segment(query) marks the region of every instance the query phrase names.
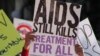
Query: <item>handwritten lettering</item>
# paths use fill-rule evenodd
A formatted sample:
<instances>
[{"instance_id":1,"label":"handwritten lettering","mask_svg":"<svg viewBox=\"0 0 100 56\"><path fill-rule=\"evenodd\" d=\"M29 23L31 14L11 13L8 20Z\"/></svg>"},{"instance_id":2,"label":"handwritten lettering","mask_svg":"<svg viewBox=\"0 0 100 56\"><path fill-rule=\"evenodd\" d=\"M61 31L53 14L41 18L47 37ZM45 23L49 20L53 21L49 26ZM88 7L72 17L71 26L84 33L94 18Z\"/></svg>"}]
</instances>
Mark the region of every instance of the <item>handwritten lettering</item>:
<instances>
[{"instance_id":1,"label":"handwritten lettering","mask_svg":"<svg viewBox=\"0 0 100 56\"><path fill-rule=\"evenodd\" d=\"M92 53L90 52L84 51L85 54L90 56L94 56L91 54L95 53L99 55L100 56L100 53L98 52L94 49L96 46L95 44L91 44L90 39L89 41L89 36L90 38L93 33L91 26L87 24L84 24L81 29L80 27L79 30L83 33L84 37L85 40L83 40L87 43L85 45L82 41L81 43L81 39L78 37L79 40L83 48L83 49L87 50L90 49L88 50L93 52ZM90 31L90 33L87 33L86 29L88 29L84 27L88 27ZM83 38L83 37L82 36L82 38Z\"/></svg>"},{"instance_id":2,"label":"handwritten lettering","mask_svg":"<svg viewBox=\"0 0 100 56\"><path fill-rule=\"evenodd\" d=\"M2 18L4 22L1 22L0 20L0 24L1 24L7 27L7 24L3 14L1 12Z\"/></svg>"},{"instance_id":3,"label":"handwritten lettering","mask_svg":"<svg viewBox=\"0 0 100 56\"><path fill-rule=\"evenodd\" d=\"M3 35L5 34L0 34L0 39L5 40L7 39L7 36Z\"/></svg>"},{"instance_id":4,"label":"handwritten lettering","mask_svg":"<svg viewBox=\"0 0 100 56\"><path fill-rule=\"evenodd\" d=\"M16 40L12 40L11 43L10 41L6 47L3 48L5 49L0 50L0 55L2 55L9 51L9 49L18 44L19 44L20 40L21 41L23 40L20 38L16 38Z\"/></svg>"}]
</instances>

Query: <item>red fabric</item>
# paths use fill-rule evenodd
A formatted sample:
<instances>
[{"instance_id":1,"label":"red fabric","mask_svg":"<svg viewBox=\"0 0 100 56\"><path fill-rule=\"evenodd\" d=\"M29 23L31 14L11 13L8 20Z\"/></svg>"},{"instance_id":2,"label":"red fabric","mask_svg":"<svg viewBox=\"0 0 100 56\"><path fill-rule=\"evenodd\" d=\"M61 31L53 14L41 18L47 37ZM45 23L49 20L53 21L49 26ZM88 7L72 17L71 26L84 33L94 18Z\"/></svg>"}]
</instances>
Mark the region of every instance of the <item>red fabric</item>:
<instances>
[{"instance_id":1,"label":"red fabric","mask_svg":"<svg viewBox=\"0 0 100 56\"><path fill-rule=\"evenodd\" d=\"M23 52L22 50L21 56L28 56L29 50L28 49L24 49L23 47Z\"/></svg>"}]
</instances>

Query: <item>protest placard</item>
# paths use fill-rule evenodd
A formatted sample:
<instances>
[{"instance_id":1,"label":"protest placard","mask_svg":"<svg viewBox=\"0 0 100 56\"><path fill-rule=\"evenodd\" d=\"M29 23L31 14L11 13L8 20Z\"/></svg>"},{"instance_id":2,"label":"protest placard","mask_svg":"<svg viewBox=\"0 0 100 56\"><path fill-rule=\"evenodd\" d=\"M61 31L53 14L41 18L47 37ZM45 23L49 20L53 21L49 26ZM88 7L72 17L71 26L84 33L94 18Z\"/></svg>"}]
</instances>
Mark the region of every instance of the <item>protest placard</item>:
<instances>
[{"instance_id":1,"label":"protest placard","mask_svg":"<svg viewBox=\"0 0 100 56\"><path fill-rule=\"evenodd\" d=\"M0 56L14 56L20 52L21 52L23 45L23 40L22 40L20 35L19 34L15 29L13 25L7 16L2 9L1 11L0 9Z\"/></svg>"},{"instance_id":2,"label":"protest placard","mask_svg":"<svg viewBox=\"0 0 100 56\"><path fill-rule=\"evenodd\" d=\"M33 29L33 22L28 20L18 19L20 18L14 18L14 25L16 29L17 31L18 29L18 31L22 37L23 38L25 38L25 34L29 33L27 32L32 32L33 31L32 27Z\"/></svg>"},{"instance_id":3,"label":"protest placard","mask_svg":"<svg viewBox=\"0 0 100 56\"><path fill-rule=\"evenodd\" d=\"M100 48L97 41L91 26L89 21L87 17L85 20L84 20L79 23L78 36L78 40L84 51L84 56L100 56Z\"/></svg>"},{"instance_id":4,"label":"protest placard","mask_svg":"<svg viewBox=\"0 0 100 56\"><path fill-rule=\"evenodd\" d=\"M77 42L75 38L77 37L77 27L79 23L80 15L81 5L69 3L59 1L55 0L35 0L35 7L34 11L33 24L33 31L34 31L36 36L35 40L36 41L31 44L30 53L29 55L32 56L32 55L35 56L76 56L75 49L74 51L74 46Z\"/></svg>"}]
</instances>

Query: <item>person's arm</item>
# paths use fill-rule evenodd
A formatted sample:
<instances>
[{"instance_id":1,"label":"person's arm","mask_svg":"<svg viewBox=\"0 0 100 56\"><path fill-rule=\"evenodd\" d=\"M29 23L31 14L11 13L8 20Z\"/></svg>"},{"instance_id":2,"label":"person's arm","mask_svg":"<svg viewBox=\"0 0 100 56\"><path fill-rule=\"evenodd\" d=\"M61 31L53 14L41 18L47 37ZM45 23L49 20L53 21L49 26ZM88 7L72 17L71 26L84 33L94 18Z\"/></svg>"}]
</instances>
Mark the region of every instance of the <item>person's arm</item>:
<instances>
[{"instance_id":1,"label":"person's arm","mask_svg":"<svg viewBox=\"0 0 100 56\"><path fill-rule=\"evenodd\" d=\"M31 36L32 32L30 32L26 34L25 38L25 42L22 53L21 52L21 56L28 56L29 50L29 46L31 42L31 40L34 41L34 37L36 36L32 35Z\"/></svg>"},{"instance_id":2,"label":"person's arm","mask_svg":"<svg viewBox=\"0 0 100 56\"><path fill-rule=\"evenodd\" d=\"M82 47L78 44L76 44L75 47L75 52L76 52L78 56L84 56L83 53Z\"/></svg>"},{"instance_id":3,"label":"person's arm","mask_svg":"<svg viewBox=\"0 0 100 56\"><path fill-rule=\"evenodd\" d=\"M29 52L29 49L25 49L23 48L21 55L22 56L28 56Z\"/></svg>"}]
</instances>

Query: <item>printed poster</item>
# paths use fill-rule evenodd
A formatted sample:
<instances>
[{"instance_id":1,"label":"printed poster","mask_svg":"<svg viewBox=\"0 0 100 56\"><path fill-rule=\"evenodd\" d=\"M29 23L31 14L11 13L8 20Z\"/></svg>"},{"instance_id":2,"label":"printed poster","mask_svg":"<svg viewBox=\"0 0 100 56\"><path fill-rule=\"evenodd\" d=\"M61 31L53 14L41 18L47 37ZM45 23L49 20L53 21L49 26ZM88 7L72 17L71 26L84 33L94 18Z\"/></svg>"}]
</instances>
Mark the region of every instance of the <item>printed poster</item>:
<instances>
[{"instance_id":1,"label":"printed poster","mask_svg":"<svg viewBox=\"0 0 100 56\"><path fill-rule=\"evenodd\" d=\"M77 27L79 23L80 15L81 5L76 4L68 3L63 2L54 0L35 0L35 7L34 11L33 24L33 30L35 33L36 39L35 37L35 42L31 43L31 46L29 56L77 56L77 54L75 52L74 48L75 44L77 44L76 38L77 36Z\"/></svg>"}]
</instances>

